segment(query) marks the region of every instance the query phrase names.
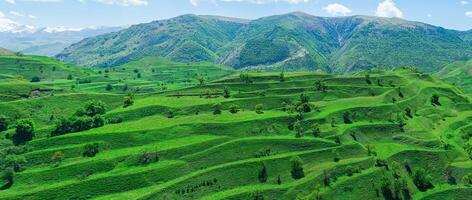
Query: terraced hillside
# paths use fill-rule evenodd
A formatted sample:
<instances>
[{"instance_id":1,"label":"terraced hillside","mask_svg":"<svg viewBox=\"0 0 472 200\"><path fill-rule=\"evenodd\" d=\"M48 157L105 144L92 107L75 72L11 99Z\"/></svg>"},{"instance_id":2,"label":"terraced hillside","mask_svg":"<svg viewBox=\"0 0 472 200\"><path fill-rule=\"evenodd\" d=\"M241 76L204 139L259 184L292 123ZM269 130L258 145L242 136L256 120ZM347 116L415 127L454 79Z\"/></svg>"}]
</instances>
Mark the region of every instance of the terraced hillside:
<instances>
[{"instance_id":1,"label":"terraced hillside","mask_svg":"<svg viewBox=\"0 0 472 200\"><path fill-rule=\"evenodd\" d=\"M36 136L24 145L13 147L9 139L2 139L3 168L14 167L4 176L0 193L0 199L247 199L466 199L471 196L472 161L470 137L472 129L472 104L469 97L456 88L433 77L406 69L393 71L365 73L347 76L341 76L312 73L250 73L234 74L218 80L171 91L127 96L123 107L123 95L90 93L86 96L70 93L33 99L15 100L0 104L0 110L41 105L31 116L36 126ZM74 116L74 110L86 105L89 100L99 100L105 103L88 104L81 113L94 119L103 118L109 123L78 131L66 125L53 125L57 118ZM11 125L3 134L7 138L14 138L18 131L15 127L16 112L4 112ZM57 114L52 118L46 117L52 112ZM101 109L104 105L106 113Z\"/></svg>"}]
</instances>

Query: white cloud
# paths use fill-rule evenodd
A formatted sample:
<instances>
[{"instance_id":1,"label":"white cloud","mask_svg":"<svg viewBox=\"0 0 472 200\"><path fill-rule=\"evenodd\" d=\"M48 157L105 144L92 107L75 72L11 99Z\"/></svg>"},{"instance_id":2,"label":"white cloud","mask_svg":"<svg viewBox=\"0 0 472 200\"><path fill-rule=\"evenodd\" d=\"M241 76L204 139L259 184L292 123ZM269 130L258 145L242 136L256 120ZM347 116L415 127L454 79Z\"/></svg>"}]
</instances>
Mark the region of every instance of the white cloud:
<instances>
[{"instance_id":1,"label":"white cloud","mask_svg":"<svg viewBox=\"0 0 472 200\"><path fill-rule=\"evenodd\" d=\"M10 14L17 17L25 17L25 15L21 13L14 11L10 11L9 14Z\"/></svg>"},{"instance_id":2,"label":"white cloud","mask_svg":"<svg viewBox=\"0 0 472 200\"><path fill-rule=\"evenodd\" d=\"M15 0L3 0L6 2L11 4L15 4L16 3Z\"/></svg>"},{"instance_id":3,"label":"white cloud","mask_svg":"<svg viewBox=\"0 0 472 200\"><path fill-rule=\"evenodd\" d=\"M95 0L98 2L111 5L129 6L144 6L148 5L148 0ZM82 0L81 2L83 2Z\"/></svg>"},{"instance_id":4,"label":"white cloud","mask_svg":"<svg viewBox=\"0 0 472 200\"><path fill-rule=\"evenodd\" d=\"M465 5L469 4L469 2L465 0L463 0L459 2L460 4Z\"/></svg>"},{"instance_id":5,"label":"white cloud","mask_svg":"<svg viewBox=\"0 0 472 200\"><path fill-rule=\"evenodd\" d=\"M429 18L433 17L433 15L431 14L427 14L428 19Z\"/></svg>"},{"instance_id":6,"label":"white cloud","mask_svg":"<svg viewBox=\"0 0 472 200\"><path fill-rule=\"evenodd\" d=\"M403 16L403 15L402 11L398 8L393 0L385 0L379 4L377 8L376 15L380 17L395 17L402 18Z\"/></svg>"},{"instance_id":7,"label":"white cloud","mask_svg":"<svg viewBox=\"0 0 472 200\"><path fill-rule=\"evenodd\" d=\"M347 7L343 5L338 3L333 3L335 4L330 4L323 8L325 11L331 15L336 16L344 16L348 15L352 13L352 10Z\"/></svg>"},{"instance_id":8,"label":"white cloud","mask_svg":"<svg viewBox=\"0 0 472 200\"><path fill-rule=\"evenodd\" d=\"M12 32L16 33L21 32L31 32L35 31L35 28L32 26L23 25L8 18L6 16L3 12L0 12L0 32Z\"/></svg>"},{"instance_id":9,"label":"white cloud","mask_svg":"<svg viewBox=\"0 0 472 200\"><path fill-rule=\"evenodd\" d=\"M277 3L282 2L292 4L296 4L305 3L310 1L312 0L189 0L189 1L192 5L197 6L201 3L206 2L216 3L217 1L224 2L240 2L258 4L262 4Z\"/></svg>"},{"instance_id":10,"label":"white cloud","mask_svg":"<svg viewBox=\"0 0 472 200\"><path fill-rule=\"evenodd\" d=\"M472 11L469 11L464 14L468 17L471 17L472 19Z\"/></svg>"}]
</instances>

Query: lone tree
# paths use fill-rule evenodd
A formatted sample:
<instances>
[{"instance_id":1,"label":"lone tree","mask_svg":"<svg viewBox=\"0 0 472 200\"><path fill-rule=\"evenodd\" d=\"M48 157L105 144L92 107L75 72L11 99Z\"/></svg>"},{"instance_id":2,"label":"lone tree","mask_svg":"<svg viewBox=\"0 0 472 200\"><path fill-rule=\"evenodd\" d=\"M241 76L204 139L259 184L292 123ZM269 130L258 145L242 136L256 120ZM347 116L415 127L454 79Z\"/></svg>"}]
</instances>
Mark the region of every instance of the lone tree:
<instances>
[{"instance_id":1,"label":"lone tree","mask_svg":"<svg viewBox=\"0 0 472 200\"><path fill-rule=\"evenodd\" d=\"M439 101L439 97L440 99L439 95L435 94L431 97L431 104L434 106L441 106L441 103Z\"/></svg>"},{"instance_id":2,"label":"lone tree","mask_svg":"<svg viewBox=\"0 0 472 200\"><path fill-rule=\"evenodd\" d=\"M372 80L371 82L370 74L366 74L365 76L365 80L368 85L372 85Z\"/></svg>"},{"instance_id":3,"label":"lone tree","mask_svg":"<svg viewBox=\"0 0 472 200\"><path fill-rule=\"evenodd\" d=\"M36 82L40 82L41 81L40 77L36 76L34 76L33 78L32 76L31 82L35 83Z\"/></svg>"},{"instance_id":4,"label":"lone tree","mask_svg":"<svg viewBox=\"0 0 472 200\"><path fill-rule=\"evenodd\" d=\"M292 178L296 179L300 179L304 177L305 175L303 169L303 162L301 158L297 156L293 157L292 156L291 162L292 168L291 172Z\"/></svg>"},{"instance_id":5,"label":"lone tree","mask_svg":"<svg viewBox=\"0 0 472 200\"><path fill-rule=\"evenodd\" d=\"M255 107L255 112L258 114L263 114L264 113L263 110L263 104L257 104Z\"/></svg>"},{"instance_id":6,"label":"lone tree","mask_svg":"<svg viewBox=\"0 0 472 200\"><path fill-rule=\"evenodd\" d=\"M128 94L128 95L124 97L123 107L126 108L133 105L134 104L134 100L132 99L134 98L132 94Z\"/></svg>"},{"instance_id":7,"label":"lone tree","mask_svg":"<svg viewBox=\"0 0 472 200\"><path fill-rule=\"evenodd\" d=\"M4 131L8 129L8 122L6 117L2 115L0 115L0 132Z\"/></svg>"},{"instance_id":8,"label":"lone tree","mask_svg":"<svg viewBox=\"0 0 472 200\"><path fill-rule=\"evenodd\" d=\"M279 76L280 82L285 82L285 76L284 72L281 72Z\"/></svg>"},{"instance_id":9,"label":"lone tree","mask_svg":"<svg viewBox=\"0 0 472 200\"><path fill-rule=\"evenodd\" d=\"M199 85L203 85L205 81L204 77L199 75L199 77L198 75L196 79L198 80L199 84Z\"/></svg>"},{"instance_id":10,"label":"lone tree","mask_svg":"<svg viewBox=\"0 0 472 200\"><path fill-rule=\"evenodd\" d=\"M30 119L21 119L19 120L18 120L16 125L16 129L15 133L11 136L12 141L15 146L22 145L26 143L27 142L32 140L34 136L34 122Z\"/></svg>"},{"instance_id":11,"label":"lone tree","mask_svg":"<svg viewBox=\"0 0 472 200\"><path fill-rule=\"evenodd\" d=\"M294 125L293 126L296 133L296 138L304 137L303 136L304 132L303 131L302 122L298 120L294 123Z\"/></svg>"},{"instance_id":12,"label":"lone tree","mask_svg":"<svg viewBox=\"0 0 472 200\"><path fill-rule=\"evenodd\" d=\"M311 128L313 136L315 137L319 137L321 132L320 127L321 126L317 123L314 123Z\"/></svg>"},{"instance_id":13,"label":"lone tree","mask_svg":"<svg viewBox=\"0 0 472 200\"><path fill-rule=\"evenodd\" d=\"M259 182L263 183L267 182L268 176L267 168L266 167L265 163L262 163L262 168L259 172L258 176Z\"/></svg>"},{"instance_id":14,"label":"lone tree","mask_svg":"<svg viewBox=\"0 0 472 200\"><path fill-rule=\"evenodd\" d=\"M224 99L225 98L230 98L231 94L230 96L230 91L228 87L225 86L223 92Z\"/></svg>"},{"instance_id":15,"label":"lone tree","mask_svg":"<svg viewBox=\"0 0 472 200\"><path fill-rule=\"evenodd\" d=\"M220 115L222 113L221 108L222 108L222 104L218 102L218 103L213 104L213 106L212 106L214 110L213 109L213 114L216 115Z\"/></svg>"},{"instance_id":16,"label":"lone tree","mask_svg":"<svg viewBox=\"0 0 472 200\"><path fill-rule=\"evenodd\" d=\"M229 107L229 109L230 113L235 114L239 112L240 110L240 106L236 104L231 104Z\"/></svg>"},{"instance_id":17,"label":"lone tree","mask_svg":"<svg viewBox=\"0 0 472 200\"><path fill-rule=\"evenodd\" d=\"M113 90L113 86L111 84L107 84L106 88L105 89L106 91L110 91Z\"/></svg>"}]
</instances>

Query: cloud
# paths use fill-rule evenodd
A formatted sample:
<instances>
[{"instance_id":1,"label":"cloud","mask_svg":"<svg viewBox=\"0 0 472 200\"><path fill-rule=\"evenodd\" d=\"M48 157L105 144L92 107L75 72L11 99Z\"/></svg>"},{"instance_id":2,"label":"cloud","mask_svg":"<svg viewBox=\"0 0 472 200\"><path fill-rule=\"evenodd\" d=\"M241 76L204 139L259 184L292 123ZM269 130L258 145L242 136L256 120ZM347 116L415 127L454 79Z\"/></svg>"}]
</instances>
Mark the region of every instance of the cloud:
<instances>
[{"instance_id":1,"label":"cloud","mask_svg":"<svg viewBox=\"0 0 472 200\"><path fill-rule=\"evenodd\" d=\"M144 6L148 5L148 0L94 0L101 3L112 5L127 6ZM84 1L79 1L82 2Z\"/></svg>"},{"instance_id":2,"label":"cloud","mask_svg":"<svg viewBox=\"0 0 472 200\"><path fill-rule=\"evenodd\" d=\"M14 11L10 11L9 14L10 14L17 17L25 17L25 15L21 13Z\"/></svg>"},{"instance_id":3,"label":"cloud","mask_svg":"<svg viewBox=\"0 0 472 200\"><path fill-rule=\"evenodd\" d=\"M6 2L11 4L15 4L16 3L15 0L3 0Z\"/></svg>"},{"instance_id":4,"label":"cloud","mask_svg":"<svg viewBox=\"0 0 472 200\"><path fill-rule=\"evenodd\" d=\"M469 2L465 0L463 0L459 2L461 5L465 5L469 4Z\"/></svg>"},{"instance_id":5,"label":"cloud","mask_svg":"<svg viewBox=\"0 0 472 200\"><path fill-rule=\"evenodd\" d=\"M398 8L393 0L385 0L379 4L377 8L376 15L379 17L395 17L402 18L403 16L403 15L402 11Z\"/></svg>"},{"instance_id":6,"label":"cloud","mask_svg":"<svg viewBox=\"0 0 472 200\"><path fill-rule=\"evenodd\" d=\"M465 13L466 16L472 18L472 11L469 11Z\"/></svg>"},{"instance_id":7,"label":"cloud","mask_svg":"<svg viewBox=\"0 0 472 200\"><path fill-rule=\"evenodd\" d=\"M12 32L16 33L21 32L31 32L35 31L35 28L32 26L23 25L8 18L6 16L3 12L0 11L0 32Z\"/></svg>"},{"instance_id":8,"label":"cloud","mask_svg":"<svg viewBox=\"0 0 472 200\"><path fill-rule=\"evenodd\" d=\"M284 3L295 4L306 3L312 0L189 0L189 1L192 5L197 6L201 3L206 2L210 2L215 4L218 2L237 2L246 3L261 4L278 3L282 2Z\"/></svg>"},{"instance_id":9,"label":"cloud","mask_svg":"<svg viewBox=\"0 0 472 200\"><path fill-rule=\"evenodd\" d=\"M344 16L348 15L352 13L352 10L347 7L343 5L338 3L333 3L335 4L330 4L323 8L326 12L333 16Z\"/></svg>"}]
</instances>

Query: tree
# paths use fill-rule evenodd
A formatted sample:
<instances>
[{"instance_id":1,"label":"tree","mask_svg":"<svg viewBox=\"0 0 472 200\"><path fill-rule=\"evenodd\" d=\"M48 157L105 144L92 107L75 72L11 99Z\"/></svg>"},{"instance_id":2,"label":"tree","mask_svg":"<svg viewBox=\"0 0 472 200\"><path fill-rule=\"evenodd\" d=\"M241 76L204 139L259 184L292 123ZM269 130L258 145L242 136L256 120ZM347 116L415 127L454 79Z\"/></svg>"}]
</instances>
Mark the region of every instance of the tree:
<instances>
[{"instance_id":1,"label":"tree","mask_svg":"<svg viewBox=\"0 0 472 200\"><path fill-rule=\"evenodd\" d=\"M64 160L65 156L63 152L59 151L56 152L52 155L51 160L52 163L57 166Z\"/></svg>"},{"instance_id":2,"label":"tree","mask_svg":"<svg viewBox=\"0 0 472 200\"><path fill-rule=\"evenodd\" d=\"M107 84L106 88L105 89L106 91L110 91L113 90L113 86L111 84Z\"/></svg>"},{"instance_id":3,"label":"tree","mask_svg":"<svg viewBox=\"0 0 472 200\"><path fill-rule=\"evenodd\" d=\"M291 162L292 168L291 172L292 178L296 179L300 179L304 177L305 175L303 169L303 162L301 158L297 156L293 157L292 156Z\"/></svg>"},{"instance_id":4,"label":"tree","mask_svg":"<svg viewBox=\"0 0 472 200\"><path fill-rule=\"evenodd\" d=\"M2 115L0 115L0 132L4 131L8 129L8 122L6 117Z\"/></svg>"},{"instance_id":5,"label":"tree","mask_svg":"<svg viewBox=\"0 0 472 200\"><path fill-rule=\"evenodd\" d=\"M229 88L225 86L223 92L224 99L225 98L229 98L230 96L230 92Z\"/></svg>"},{"instance_id":6,"label":"tree","mask_svg":"<svg viewBox=\"0 0 472 200\"><path fill-rule=\"evenodd\" d=\"M123 107L126 108L133 105L134 103L133 96L132 94L128 94L128 95L124 97Z\"/></svg>"},{"instance_id":7,"label":"tree","mask_svg":"<svg viewBox=\"0 0 472 200\"><path fill-rule=\"evenodd\" d=\"M40 77L36 76L34 76L33 78L32 76L31 82L34 82L32 83L36 82L40 82L41 81Z\"/></svg>"},{"instance_id":8,"label":"tree","mask_svg":"<svg viewBox=\"0 0 472 200\"><path fill-rule=\"evenodd\" d=\"M99 154L99 145L98 143L94 143L92 144L88 144L84 146L84 149L82 155L84 157L94 157L98 152Z\"/></svg>"},{"instance_id":9,"label":"tree","mask_svg":"<svg viewBox=\"0 0 472 200\"><path fill-rule=\"evenodd\" d=\"M35 135L34 134L34 122L30 119L21 119L17 121L15 133L11 136L12 141L15 146L22 145L29 141L31 141Z\"/></svg>"},{"instance_id":10,"label":"tree","mask_svg":"<svg viewBox=\"0 0 472 200\"><path fill-rule=\"evenodd\" d=\"M258 114L263 114L264 113L263 110L263 104L257 104L255 107L255 112Z\"/></svg>"},{"instance_id":11,"label":"tree","mask_svg":"<svg viewBox=\"0 0 472 200\"><path fill-rule=\"evenodd\" d=\"M213 106L212 106L214 110L213 109L213 114L215 115L219 115L223 112L221 111L222 107L222 104L218 102L218 103L213 104Z\"/></svg>"},{"instance_id":12,"label":"tree","mask_svg":"<svg viewBox=\"0 0 472 200\"><path fill-rule=\"evenodd\" d=\"M280 82L285 82L285 76L284 72L281 72L279 76Z\"/></svg>"},{"instance_id":13,"label":"tree","mask_svg":"<svg viewBox=\"0 0 472 200\"><path fill-rule=\"evenodd\" d=\"M202 85L203 85L205 81L204 77L202 76L197 76L196 78L201 86Z\"/></svg>"},{"instance_id":14,"label":"tree","mask_svg":"<svg viewBox=\"0 0 472 200\"><path fill-rule=\"evenodd\" d=\"M137 77L139 80L142 76L141 73L137 73Z\"/></svg>"},{"instance_id":15,"label":"tree","mask_svg":"<svg viewBox=\"0 0 472 200\"><path fill-rule=\"evenodd\" d=\"M168 118L174 118L175 116L175 115L174 111L170 110L168 110L167 115Z\"/></svg>"},{"instance_id":16,"label":"tree","mask_svg":"<svg viewBox=\"0 0 472 200\"><path fill-rule=\"evenodd\" d=\"M293 127L294 125L294 129L296 133L296 138L304 137L303 136L304 133L303 132L302 122L298 120L294 123Z\"/></svg>"},{"instance_id":17,"label":"tree","mask_svg":"<svg viewBox=\"0 0 472 200\"><path fill-rule=\"evenodd\" d=\"M370 74L366 74L365 76L365 80L368 85L372 85L372 80L371 82Z\"/></svg>"},{"instance_id":18,"label":"tree","mask_svg":"<svg viewBox=\"0 0 472 200\"><path fill-rule=\"evenodd\" d=\"M67 77L67 80L73 80L73 77L70 73Z\"/></svg>"},{"instance_id":19,"label":"tree","mask_svg":"<svg viewBox=\"0 0 472 200\"><path fill-rule=\"evenodd\" d=\"M352 122L350 118L350 113L346 111L346 112L343 113L343 119L345 124L352 124Z\"/></svg>"},{"instance_id":20,"label":"tree","mask_svg":"<svg viewBox=\"0 0 472 200\"><path fill-rule=\"evenodd\" d=\"M434 186L431 182L431 177L428 176L426 172L423 168L416 169L413 175L413 182L420 191L424 192L428 190L429 189L434 188Z\"/></svg>"},{"instance_id":21,"label":"tree","mask_svg":"<svg viewBox=\"0 0 472 200\"><path fill-rule=\"evenodd\" d=\"M341 158L340 157L340 153L335 149L331 152L334 154L333 161L335 162L339 162Z\"/></svg>"},{"instance_id":22,"label":"tree","mask_svg":"<svg viewBox=\"0 0 472 200\"><path fill-rule=\"evenodd\" d=\"M278 185L281 185L282 183L281 177L282 176L278 175L277 182Z\"/></svg>"},{"instance_id":23,"label":"tree","mask_svg":"<svg viewBox=\"0 0 472 200\"><path fill-rule=\"evenodd\" d=\"M431 104L434 106L441 106L441 103L439 101L439 97L440 99L439 95L435 94L431 97Z\"/></svg>"},{"instance_id":24,"label":"tree","mask_svg":"<svg viewBox=\"0 0 472 200\"><path fill-rule=\"evenodd\" d=\"M104 102L100 101L91 101L87 103L86 104L82 110L77 111L76 115L79 116L87 116L92 117L96 115L102 115L106 113L106 105Z\"/></svg>"},{"instance_id":25,"label":"tree","mask_svg":"<svg viewBox=\"0 0 472 200\"><path fill-rule=\"evenodd\" d=\"M259 182L263 183L267 182L268 176L267 168L266 167L265 163L262 163L262 168L259 172L258 178L259 180Z\"/></svg>"},{"instance_id":26,"label":"tree","mask_svg":"<svg viewBox=\"0 0 472 200\"><path fill-rule=\"evenodd\" d=\"M320 129L320 127L318 123L314 123L311 128L313 136L315 137L319 137L321 132Z\"/></svg>"},{"instance_id":27,"label":"tree","mask_svg":"<svg viewBox=\"0 0 472 200\"><path fill-rule=\"evenodd\" d=\"M229 109L230 113L235 114L239 112L240 110L240 106L236 104L231 104L229 107Z\"/></svg>"},{"instance_id":28,"label":"tree","mask_svg":"<svg viewBox=\"0 0 472 200\"><path fill-rule=\"evenodd\" d=\"M8 189L13 185L14 181L14 171L10 168L8 168L4 170L1 178L7 182L3 185L0 185L0 190L4 190Z\"/></svg>"}]
</instances>

